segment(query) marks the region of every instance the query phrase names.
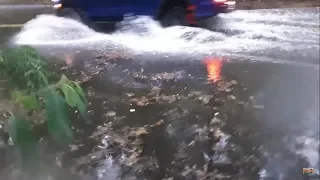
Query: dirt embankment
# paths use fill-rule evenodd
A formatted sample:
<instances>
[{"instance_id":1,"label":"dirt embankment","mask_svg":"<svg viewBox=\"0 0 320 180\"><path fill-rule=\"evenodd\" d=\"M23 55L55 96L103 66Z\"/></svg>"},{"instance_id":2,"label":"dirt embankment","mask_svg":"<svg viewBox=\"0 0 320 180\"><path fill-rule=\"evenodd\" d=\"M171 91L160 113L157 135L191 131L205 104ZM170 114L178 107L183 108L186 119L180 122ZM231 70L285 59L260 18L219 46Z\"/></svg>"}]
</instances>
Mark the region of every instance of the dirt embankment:
<instances>
[{"instance_id":1,"label":"dirt embankment","mask_svg":"<svg viewBox=\"0 0 320 180\"><path fill-rule=\"evenodd\" d=\"M320 5L320 1L318 0L237 0L237 9L254 9L275 8L287 8L306 7L319 7ZM0 5L3 4L50 4L51 0L0 0Z\"/></svg>"}]
</instances>

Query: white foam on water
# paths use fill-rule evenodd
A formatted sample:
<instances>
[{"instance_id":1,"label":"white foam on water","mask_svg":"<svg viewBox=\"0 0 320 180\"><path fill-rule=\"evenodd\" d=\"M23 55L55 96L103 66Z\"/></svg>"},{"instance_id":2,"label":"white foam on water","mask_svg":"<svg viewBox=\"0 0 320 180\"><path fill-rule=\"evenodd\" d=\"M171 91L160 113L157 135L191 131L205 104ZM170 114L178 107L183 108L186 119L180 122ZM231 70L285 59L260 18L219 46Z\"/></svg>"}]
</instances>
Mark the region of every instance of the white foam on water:
<instances>
[{"instance_id":1,"label":"white foam on water","mask_svg":"<svg viewBox=\"0 0 320 180\"><path fill-rule=\"evenodd\" d=\"M96 32L85 25L76 21L70 19L48 15L38 15L35 19L31 20L24 25L20 33L15 36L13 41L17 44L34 45L45 45L49 44L53 45L74 44L78 44L92 41L96 41L104 35Z\"/></svg>"},{"instance_id":2,"label":"white foam on water","mask_svg":"<svg viewBox=\"0 0 320 180\"><path fill-rule=\"evenodd\" d=\"M295 48L305 48L303 44L297 44L292 48L291 42L282 42L283 40L294 41L292 37L283 32L282 27L268 25L247 23L245 20L250 13L240 12L234 12L220 17L221 24L226 23L226 25L217 25L216 31L212 31L201 28L187 27L179 26L164 28L156 21L149 17L143 16L132 18L119 23L120 27L117 31L111 34L107 34L96 32L85 25L77 21L61 17L57 17L52 15L40 15L26 23L22 29L13 39L13 43L20 45L45 46L76 48L83 48L88 50L103 51L119 48L129 49L136 54L154 53L182 54L186 57L217 55L225 54L238 56L247 54L254 51L258 52L273 48L282 49L287 52ZM281 62L291 64L290 60L276 60L274 59L270 61ZM313 48L319 48L318 40L309 40L316 43ZM255 16L255 19L266 19L265 15ZM257 59L263 59L262 55L257 55ZM291 29L296 27L290 27Z\"/></svg>"},{"instance_id":3,"label":"white foam on water","mask_svg":"<svg viewBox=\"0 0 320 180\"><path fill-rule=\"evenodd\" d=\"M97 32L84 25L79 22L69 19L48 15L38 15L35 19L31 20L25 24L20 33L15 36L13 40L14 44L39 46L43 45L77 47L83 47L94 50L98 49L103 50L107 48L120 46L131 49L136 53L155 52L164 53L162 52L193 54L212 54L226 51L241 52L256 49L256 50L268 47L267 41L247 38L241 36L233 38L226 35L220 32L214 32L200 28L186 27L178 27L180 26L165 28L161 27L159 23L148 17L139 17L126 23L132 27L127 30L120 30L110 34L105 34Z\"/></svg>"}]
</instances>

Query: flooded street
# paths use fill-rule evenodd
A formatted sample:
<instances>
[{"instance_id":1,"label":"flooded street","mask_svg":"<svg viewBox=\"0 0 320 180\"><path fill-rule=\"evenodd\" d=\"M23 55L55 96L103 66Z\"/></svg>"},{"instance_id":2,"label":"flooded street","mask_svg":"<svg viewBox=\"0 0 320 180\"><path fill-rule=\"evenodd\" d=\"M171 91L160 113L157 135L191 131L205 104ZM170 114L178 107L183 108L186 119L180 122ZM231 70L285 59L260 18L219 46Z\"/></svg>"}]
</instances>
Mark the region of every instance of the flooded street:
<instances>
[{"instance_id":1,"label":"flooded street","mask_svg":"<svg viewBox=\"0 0 320 180\"><path fill-rule=\"evenodd\" d=\"M85 179L112 180L118 177L125 179L181 179L284 180L294 180L313 179L302 175L302 168L319 168L319 17L319 8L239 11L222 15L206 24L206 28L180 27L161 28L154 20L147 17L139 17L121 22L115 32L108 34L95 31L75 21L50 15L41 15L27 22L22 28L5 26L0 27L0 47L19 45L30 45L38 49L42 55L52 60L65 62L76 69L75 78L80 79L91 78L85 83L89 94L91 119L95 122L89 126L78 124L76 147L68 155L70 161L76 164L74 169L90 176L81 176ZM34 13L28 14L26 9L25 19L1 19L0 24L10 24L22 23L34 17Z\"/></svg>"}]
</instances>

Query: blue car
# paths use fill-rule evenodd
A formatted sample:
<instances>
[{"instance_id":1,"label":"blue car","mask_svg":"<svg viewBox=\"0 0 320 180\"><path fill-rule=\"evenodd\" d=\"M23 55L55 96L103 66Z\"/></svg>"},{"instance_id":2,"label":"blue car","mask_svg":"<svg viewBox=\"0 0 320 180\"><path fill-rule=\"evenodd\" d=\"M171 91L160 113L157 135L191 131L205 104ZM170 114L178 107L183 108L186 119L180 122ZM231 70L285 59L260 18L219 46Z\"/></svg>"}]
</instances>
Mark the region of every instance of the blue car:
<instances>
[{"instance_id":1,"label":"blue car","mask_svg":"<svg viewBox=\"0 0 320 180\"><path fill-rule=\"evenodd\" d=\"M122 21L125 16L132 15L145 15L150 16L157 20L165 27L177 25L197 25L200 20L216 16L220 13L226 13L232 11L235 7L235 1L223 0L51 0L54 4L53 7L57 16L72 18L80 21L90 26L92 24L104 22L115 22Z\"/></svg>"}]
</instances>

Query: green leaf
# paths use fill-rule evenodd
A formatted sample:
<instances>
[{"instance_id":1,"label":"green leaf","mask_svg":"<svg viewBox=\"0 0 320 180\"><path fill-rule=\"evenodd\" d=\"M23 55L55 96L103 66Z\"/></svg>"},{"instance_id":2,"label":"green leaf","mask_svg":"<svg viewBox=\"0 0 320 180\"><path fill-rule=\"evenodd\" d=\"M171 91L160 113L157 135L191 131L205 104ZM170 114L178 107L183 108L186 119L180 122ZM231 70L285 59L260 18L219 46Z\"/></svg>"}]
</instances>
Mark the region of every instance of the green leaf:
<instances>
[{"instance_id":1,"label":"green leaf","mask_svg":"<svg viewBox=\"0 0 320 180\"><path fill-rule=\"evenodd\" d=\"M31 47L25 46L17 46L19 47L5 49L5 50L1 52L2 61L1 66L3 70L0 71L9 77L15 87L22 89L28 93L37 92L41 88L47 86L50 82L57 81L57 77L52 74L51 71L52 68L48 62L41 58L41 57L35 49Z\"/></svg>"},{"instance_id":2,"label":"green leaf","mask_svg":"<svg viewBox=\"0 0 320 180\"><path fill-rule=\"evenodd\" d=\"M9 134L13 142L19 149L24 166L24 168L29 168L30 165L34 165L39 162L39 153L37 147L37 140L35 136L32 131L30 126L26 120L20 117L13 116L9 121Z\"/></svg>"},{"instance_id":3,"label":"green leaf","mask_svg":"<svg viewBox=\"0 0 320 180\"><path fill-rule=\"evenodd\" d=\"M10 137L11 137L14 144L20 144L34 142L32 143L36 142L35 138L27 121L20 117L13 116L10 120L9 118L9 131Z\"/></svg>"},{"instance_id":4,"label":"green leaf","mask_svg":"<svg viewBox=\"0 0 320 180\"><path fill-rule=\"evenodd\" d=\"M63 84L61 87L61 89L65 97L65 99L67 103L70 107L76 107L78 103L79 99L80 100L77 93L72 87L67 84Z\"/></svg>"},{"instance_id":5,"label":"green leaf","mask_svg":"<svg viewBox=\"0 0 320 180\"><path fill-rule=\"evenodd\" d=\"M76 86L74 87L78 90L77 91L71 87L71 86L67 84L63 84L61 87L61 91L62 90L65 97L65 99L68 105L72 107L76 107L79 111L81 115L85 118L88 118L87 106L85 101L83 100L86 100L83 92L80 86ZM78 93L79 92L81 93Z\"/></svg>"},{"instance_id":6,"label":"green leaf","mask_svg":"<svg viewBox=\"0 0 320 180\"><path fill-rule=\"evenodd\" d=\"M23 96L18 99L23 104L24 108L31 110L35 110L39 108L39 103L37 99L35 98L37 97L31 96Z\"/></svg>"},{"instance_id":7,"label":"green leaf","mask_svg":"<svg viewBox=\"0 0 320 180\"><path fill-rule=\"evenodd\" d=\"M45 85L48 85L49 81L48 83L48 80L46 76L43 72L39 71L38 70L38 74L39 76L42 80Z\"/></svg>"},{"instance_id":8,"label":"green leaf","mask_svg":"<svg viewBox=\"0 0 320 180\"><path fill-rule=\"evenodd\" d=\"M35 69L31 69L25 73L24 76L28 76L32 74L37 73L37 70Z\"/></svg>"},{"instance_id":9,"label":"green leaf","mask_svg":"<svg viewBox=\"0 0 320 180\"><path fill-rule=\"evenodd\" d=\"M47 119L48 130L51 135L56 142L66 145L71 143L73 139L73 135L69 121L67 117L67 107L66 103L64 99L57 91L51 90L47 92L45 99L45 104Z\"/></svg>"},{"instance_id":10,"label":"green leaf","mask_svg":"<svg viewBox=\"0 0 320 180\"><path fill-rule=\"evenodd\" d=\"M73 81L74 88L76 92L77 92L79 96L79 100L77 104L77 107L81 115L86 119L88 119L88 114L87 107L88 103L84 93L82 89L78 83L74 82Z\"/></svg>"},{"instance_id":11,"label":"green leaf","mask_svg":"<svg viewBox=\"0 0 320 180\"><path fill-rule=\"evenodd\" d=\"M86 105L88 105L88 103L84 92L78 83L74 82L73 85L74 83L74 88L75 90L80 96L82 100L85 104Z\"/></svg>"},{"instance_id":12,"label":"green leaf","mask_svg":"<svg viewBox=\"0 0 320 180\"><path fill-rule=\"evenodd\" d=\"M87 107L79 98L78 104L77 102L77 107L81 115L86 119L88 118L88 114Z\"/></svg>"}]
</instances>

